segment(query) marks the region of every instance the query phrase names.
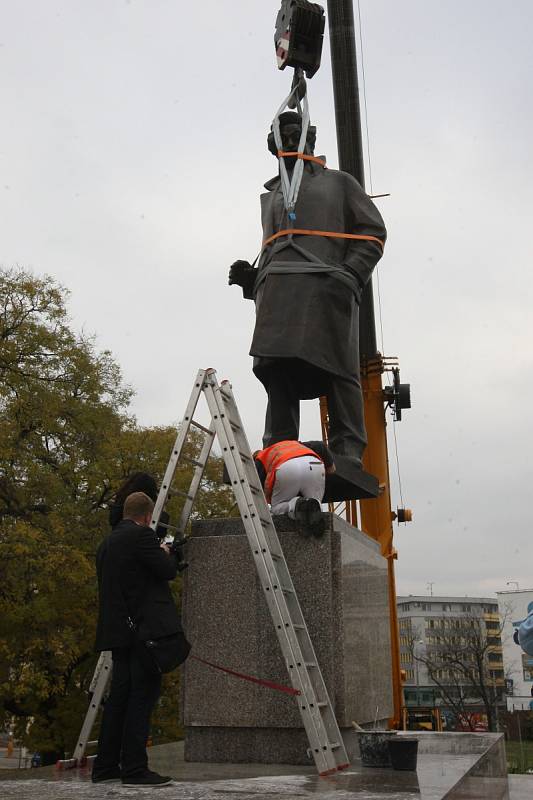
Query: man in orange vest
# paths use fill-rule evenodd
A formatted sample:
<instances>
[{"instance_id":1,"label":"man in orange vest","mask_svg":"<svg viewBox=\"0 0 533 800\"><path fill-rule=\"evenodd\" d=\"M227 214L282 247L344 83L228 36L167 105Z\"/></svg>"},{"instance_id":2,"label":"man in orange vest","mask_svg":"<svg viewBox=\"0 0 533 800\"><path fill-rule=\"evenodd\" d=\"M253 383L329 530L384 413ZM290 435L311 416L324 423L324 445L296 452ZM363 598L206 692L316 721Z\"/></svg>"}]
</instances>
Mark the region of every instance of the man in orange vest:
<instances>
[{"instance_id":1,"label":"man in orange vest","mask_svg":"<svg viewBox=\"0 0 533 800\"><path fill-rule=\"evenodd\" d=\"M336 471L332 455L322 441L299 442L294 440L285 440L276 443L254 454L256 467L273 515L286 514L297 522L298 528L304 534L320 535L325 531L321 508L321 504L325 488L325 476Z\"/></svg>"}]
</instances>

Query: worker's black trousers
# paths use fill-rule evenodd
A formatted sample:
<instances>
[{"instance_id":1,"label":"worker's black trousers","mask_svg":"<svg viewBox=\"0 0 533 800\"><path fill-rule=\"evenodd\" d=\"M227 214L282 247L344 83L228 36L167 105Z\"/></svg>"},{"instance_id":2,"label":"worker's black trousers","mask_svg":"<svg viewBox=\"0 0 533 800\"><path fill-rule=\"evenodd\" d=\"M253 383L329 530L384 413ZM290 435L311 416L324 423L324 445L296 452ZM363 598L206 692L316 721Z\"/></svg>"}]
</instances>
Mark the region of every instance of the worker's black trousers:
<instances>
[{"instance_id":1,"label":"worker's black trousers","mask_svg":"<svg viewBox=\"0 0 533 800\"><path fill-rule=\"evenodd\" d=\"M93 767L93 775L103 775L109 771L116 770L120 763L122 777L128 777L147 769L147 758L146 745L148 737L151 713L159 697L161 685L161 676L147 671L139 659L135 648L121 648L113 650L113 666L110 695L105 703L98 746L98 754Z\"/></svg>"},{"instance_id":2,"label":"worker's black trousers","mask_svg":"<svg viewBox=\"0 0 533 800\"><path fill-rule=\"evenodd\" d=\"M329 424L329 446L332 452L360 461L367 443L364 421L364 413L362 392L359 382L345 380L335 376L329 376L325 392L328 404ZM288 372L282 369L269 372L267 392L268 398L263 446L266 447L279 441L299 439L300 417L300 401Z\"/></svg>"}]
</instances>

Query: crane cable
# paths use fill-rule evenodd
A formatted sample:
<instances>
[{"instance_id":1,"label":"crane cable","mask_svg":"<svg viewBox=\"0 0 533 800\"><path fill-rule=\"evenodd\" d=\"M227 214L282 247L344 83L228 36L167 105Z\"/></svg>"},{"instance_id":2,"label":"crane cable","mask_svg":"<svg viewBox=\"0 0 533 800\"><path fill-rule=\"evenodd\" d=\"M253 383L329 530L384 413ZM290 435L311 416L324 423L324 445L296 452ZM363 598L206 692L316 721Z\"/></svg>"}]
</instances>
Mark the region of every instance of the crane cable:
<instances>
[{"instance_id":1,"label":"crane cable","mask_svg":"<svg viewBox=\"0 0 533 800\"><path fill-rule=\"evenodd\" d=\"M357 0L360 53L361 53L361 68L363 92L363 101L365 116L366 145L370 190L370 194L374 196L373 186L369 131L365 68L364 59L364 54L361 11L360 0ZM403 493L400 464L398 445L396 427L396 420L393 418L393 433L400 500L402 508L405 508L403 497ZM376 267L376 278L378 301L379 319L381 339L381 352L385 353L384 344L383 321L380 282L380 271L379 263ZM390 378L387 374L387 379L390 386Z\"/></svg>"}]
</instances>

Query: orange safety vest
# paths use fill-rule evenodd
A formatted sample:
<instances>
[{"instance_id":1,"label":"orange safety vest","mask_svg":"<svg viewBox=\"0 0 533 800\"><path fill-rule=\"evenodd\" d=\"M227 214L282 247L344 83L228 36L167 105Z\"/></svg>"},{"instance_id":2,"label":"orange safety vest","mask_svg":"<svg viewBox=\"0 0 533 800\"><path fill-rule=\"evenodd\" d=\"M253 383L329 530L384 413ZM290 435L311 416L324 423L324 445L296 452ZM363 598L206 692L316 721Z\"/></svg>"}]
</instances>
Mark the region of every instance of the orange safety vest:
<instances>
[{"instance_id":1,"label":"orange safety vest","mask_svg":"<svg viewBox=\"0 0 533 800\"><path fill-rule=\"evenodd\" d=\"M295 440L284 440L268 447L255 455L255 458L260 461L264 468L266 473L265 484L265 495L268 502L270 503L275 482L276 472L286 461L306 455L310 455L322 461L314 451Z\"/></svg>"}]
</instances>

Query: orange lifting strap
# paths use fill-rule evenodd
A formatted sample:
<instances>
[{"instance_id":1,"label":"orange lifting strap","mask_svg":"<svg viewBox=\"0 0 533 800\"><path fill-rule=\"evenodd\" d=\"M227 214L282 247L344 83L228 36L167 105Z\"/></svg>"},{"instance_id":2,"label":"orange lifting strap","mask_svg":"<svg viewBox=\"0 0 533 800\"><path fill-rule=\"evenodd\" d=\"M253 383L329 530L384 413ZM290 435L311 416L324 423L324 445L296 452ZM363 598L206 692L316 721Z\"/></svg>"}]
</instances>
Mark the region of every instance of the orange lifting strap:
<instances>
[{"instance_id":1,"label":"orange lifting strap","mask_svg":"<svg viewBox=\"0 0 533 800\"><path fill-rule=\"evenodd\" d=\"M337 238L361 240L370 241L376 243L384 250L384 242L378 238L370 235L360 235L316 230L298 229L287 229L278 232L263 241L262 246L263 248L270 244L274 241L283 236L290 235L304 235L319 236Z\"/></svg>"},{"instance_id":2,"label":"orange lifting strap","mask_svg":"<svg viewBox=\"0 0 533 800\"><path fill-rule=\"evenodd\" d=\"M327 168L325 161L317 157L298 152L291 152L277 151L278 158L283 157L295 157L299 159L316 163L323 167L325 169Z\"/></svg>"}]
</instances>

